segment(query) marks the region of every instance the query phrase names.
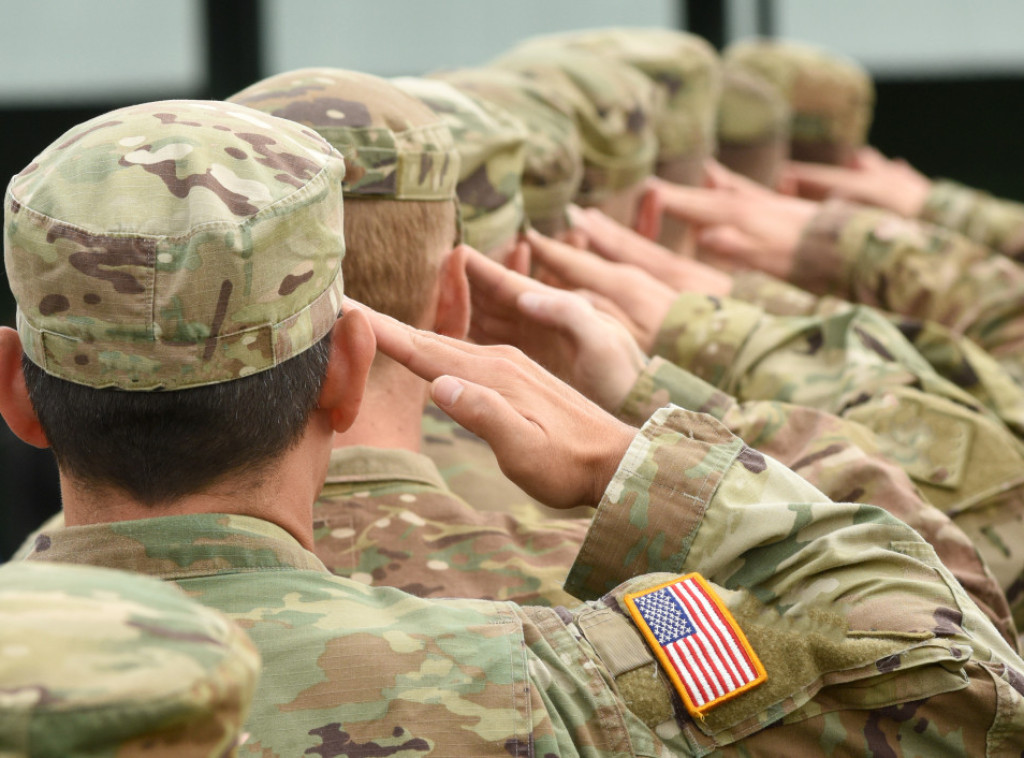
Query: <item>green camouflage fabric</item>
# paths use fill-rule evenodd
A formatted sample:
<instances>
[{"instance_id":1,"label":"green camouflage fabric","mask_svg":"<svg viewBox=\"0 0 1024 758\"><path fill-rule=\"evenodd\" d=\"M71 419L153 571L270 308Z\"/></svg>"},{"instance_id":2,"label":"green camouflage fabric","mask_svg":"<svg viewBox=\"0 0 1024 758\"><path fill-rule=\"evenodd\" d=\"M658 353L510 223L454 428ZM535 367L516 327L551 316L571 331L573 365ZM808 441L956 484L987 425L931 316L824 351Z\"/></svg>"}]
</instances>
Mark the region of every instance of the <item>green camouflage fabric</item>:
<instances>
[{"instance_id":1,"label":"green camouflage fabric","mask_svg":"<svg viewBox=\"0 0 1024 758\"><path fill-rule=\"evenodd\" d=\"M839 201L826 202L803 232L789 280L798 286L819 295L831 295L891 312L944 325L954 333L968 337L997 360L1004 369L1020 383L1024 383L1024 269L1002 255L955 232L918 221L904 219L893 213Z\"/></svg>"},{"instance_id":2,"label":"green camouflage fabric","mask_svg":"<svg viewBox=\"0 0 1024 758\"><path fill-rule=\"evenodd\" d=\"M852 307L830 316L774 317L753 306L729 299L683 294L676 301L662 327L654 352L741 400L778 400L813 407L862 424L876 434L882 453L903 467L931 503L949 516L970 538L1007 596L1018 628L1024 627L1024 551L1016 548L1024 542L1024 445L992 412L961 388L939 375L886 317L869 307Z\"/></svg>"},{"instance_id":3,"label":"green camouflage fabric","mask_svg":"<svg viewBox=\"0 0 1024 758\"><path fill-rule=\"evenodd\" d=\"M594 205L623 190L633 187L652 174L655 164L657 145L652 118L658 106L659 92L648 78L628 65L580 50L546 47L542 49L515 48L490 65L512 71L550 87L570 104L582 142L584 173L577 197L578 202Z\"/></svg>"},{"instance_id":4,"label":"green camouflage fabric","mask_svg":"<svg viewBox=\"0 0 1024 758\"><path fill-rule=\"evenodd\" d=\"M775 88L762 79L734 66L724 68L722 92L718 105L716 128L718 147L717 160L727 167L773 189L778 186L783 166L789 155L791 109Z\"/></svg>"},{"instance_id":5,"label":"green camouflage fabric","mask_svg":"<svg viewBox=\"0 0 1024 758\"><path fill-rule=\"evenodd\" d=\"M447 488L438 470L427 457L408 451L357 446L333 450L323 491L314 506L314 552L333 573L367 584L395 587L418 597L468 597L540 605L573 605L579 602L561 588L589 525L589 518L550 518L521 509L515 512L477 511Z\"/></svg>"},{"instance_id":6,"label":"green camouflage fabric","mask_svg":"<svg viewBox=\"0 0 1024 758\"><path fill-rule=\"evenodd\" d=\"M939 180L932 183L931 189L920 214L921 219L958 232L1017 261L1024 260L1024 204L992 196L988 193L948 180Z\"/></svg>"},{"instance_id":7,"label":"green camouflage fabric","mask_svg":"<svg viewBox=\"0 0 1024 758\"><path fill-rule=\"evenodd\" d=\"M531 38L517 47L520 51L567 48L581 49L608 58L614 58L639 70L649 78L661 92L653 118L653 125L658 144L658 161L670 161L682 158L706 159L713 154L715 146L715 110L721 88L721 67L717 53L707 41L696 35L680 31L657 28L603 28L568 32Z\"/></svg>"},{"instance_id":8,"label":"green camouflage fabric","mask_svg":"<svg viewBox=\"0 0 1024 758\"><path fill-rule=\"evenodd\" d=\"M522 184L526 142L529 136L525 126L510 113L484 99L463 92L445 82L434 79L403 77L390 80L396 87L420 100L437 114L449 128L460 157L460 167L456 191L459 203L463 241L480 251L486 253L496 250L523 231L525 223Z\"/></svg>"},{"instance_id":9,"label":"green camouflage fabric","mask_svg":"<svg viewBox=\"0 0 1024 758\"><path fill-rule=\"evenodd\" d=\"M722 54L726 64L762 77L776 87L792 109L791 136L791 152L796 159L840 163L847 153L865 144L873 114L875 95L872 79L865 69L854 61L814 46L796 42L761 39L749 39L730 44Z\"/></svg>"},{"instance_id":10,"label":"green camouflage fabric","mask_svg":"<svg viewBox=\"0 0 1024 758\"><path fill-rule=\"evenodd\" d=\"M260 660L256 649L239 627L217 612L193 602L175 588L151 578L93 567L24 562L0 567L0 754L6 758L131 758L145 756L179 756L183 758L222 758L235 755L257 682Z\"/></svg>"},{"instance_id":11,"label":"green camouflage fabric","mask_svg":"<svg viewBox=\"0 0 1024 758\"><path fill-rule=\"evenodd\" d=\"M981 559L971 540L946 516L925 499L903 469L881 453L882 446L875 434L859 423L804 406L775 401L739 401L683 369L655 356L637 379L618 414L622 420L639 427L658 409L669 403L713 416L752 448L781 462L836 502L854 502L877 505L910 526L927 541L968 594L1011 645L1018 646L1018 633L1003 591Z\"/></svg>"},{"instance_id":12,"label":"green camouflage fabric","mask_svg":"<svg viewBox=\"0 0 1024 758\"><path fill-rule=\"evenodd\" d=\"M340 183L346 169L340 157L322 138L307 129L236 105L214 102L168 101L133 106L100 116L68 131L11 181L5 198L4 252L7 275L19 305L18 330L26 355L46 372L75 383L128 390L178 389L232 380L273 367L315 344L332 327L340 306L342 288L343 224Z\"/></svg>"},{"instance_id":13,"label":"green camouflage fabric","mask_svg":"<svg viewBox=\"0 0 1024 758\"><path fill-rule=\"evenodd\" d=\"M658 411L634 440L606 492L566 586L588 596L609 595L570 611L477 600L429 600L331 575L319 561L276 525L249 517L201 514L57 529L39 536L28 561L66 561L123 567L176 581L199 601L224 611L243 626L263 655L264 667L241 753L265 757L305 755L606 755L610 756L816 754L839 747L851 754L1005 755L1024 749L1024 665L912 529L873 506L834 503L776 461L751 450L710 417L669 407ZM695 720L678 707L631 622L622 615L624 593L667 580L666 574L691 570L701 571L736 619L768 671L768 681Z\"/></svg>"},{"instance_id":14,"label":"green camouflage fabric","mask_svg":"<svg viewBox=\"0 0 1024 758\"><path fill-rule=\"evenodd\" d=\"M476 68L432 73L429 77L438 78L475 97L491 102L510 113L525 126L529 134L525 147L522 187L526 215L533 226L547 234L568 226L566 210L578 192L583 174L582 144L575 125L572 107L557 92L537 81L530 81L511 72L492 68Z\"/></svg>"},{"instance_id":15,"label":"green camouflage fabric","mask_svg":"<svg viewBox=\"0 0 1024 758\"><path fill-rule=\"evenodd\" d=\"M347 169L343 187L345 196L432 201L453 200L459 173L459 156L447 126L426 106L381 78L353 71L329 68L310 68L283 73L261 80L227 99L304 125L321 135L344 156Z\"/></svg>"}]
</instances>

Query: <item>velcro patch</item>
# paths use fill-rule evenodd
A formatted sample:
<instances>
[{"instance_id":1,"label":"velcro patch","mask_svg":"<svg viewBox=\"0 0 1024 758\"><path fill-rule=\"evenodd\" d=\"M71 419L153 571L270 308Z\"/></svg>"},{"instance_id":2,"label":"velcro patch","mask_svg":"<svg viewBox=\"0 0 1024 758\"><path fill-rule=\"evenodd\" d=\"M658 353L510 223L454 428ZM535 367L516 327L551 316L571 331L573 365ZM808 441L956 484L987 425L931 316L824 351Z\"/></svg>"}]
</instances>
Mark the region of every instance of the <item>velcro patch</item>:
<instances>
[{"instance_id":1,"label":"velcro patch","mask_svg":"<svg viewBox=\"0 0 1024 758\"><path fill-rule=\"evenodd\" d=\"M692 574L625 596L624 600L632 617L682 698L689 712L700 719L710 709L764 682L768 678L765 669L731 614L713 589L699 574Z\"/></svg>"}]
</instances>

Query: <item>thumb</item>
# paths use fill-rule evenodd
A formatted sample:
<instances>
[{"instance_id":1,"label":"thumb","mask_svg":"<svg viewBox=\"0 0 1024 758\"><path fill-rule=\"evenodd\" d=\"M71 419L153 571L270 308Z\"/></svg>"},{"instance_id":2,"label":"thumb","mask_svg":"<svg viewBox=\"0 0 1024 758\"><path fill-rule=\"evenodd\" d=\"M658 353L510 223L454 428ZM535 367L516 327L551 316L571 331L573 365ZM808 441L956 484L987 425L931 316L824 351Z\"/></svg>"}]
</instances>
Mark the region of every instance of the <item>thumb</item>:
<instances>
[{"instance_id":1,"label":"thumb","mask_svg":"<svg viewBox=\"0 0 1024 758\"><path fill-rule=\"evenodd\" d=\"M442 374L431 383L431 397L435 404L461 426L488 442L496 452L507 444L506 436L522 434L522 425L528 423L497 391L464 379Z\"/></svg>"}]
</instances>

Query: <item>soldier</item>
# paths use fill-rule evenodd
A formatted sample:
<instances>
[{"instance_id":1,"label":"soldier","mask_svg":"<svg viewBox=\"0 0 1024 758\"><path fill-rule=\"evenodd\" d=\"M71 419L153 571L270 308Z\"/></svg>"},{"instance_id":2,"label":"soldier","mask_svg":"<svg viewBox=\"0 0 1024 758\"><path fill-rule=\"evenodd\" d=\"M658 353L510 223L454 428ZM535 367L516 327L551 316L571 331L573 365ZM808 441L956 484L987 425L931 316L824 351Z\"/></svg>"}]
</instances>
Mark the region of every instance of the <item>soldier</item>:
<instances>
[{"instance_id":1,"label":"soldier","mask_svg":"<svg viewBox=\"0 0 1024 758\"><path fill-rule=\"evenodd\" d=\"M256 649L239 627L217 612L193 602L175 588L146 577L96 568L17 562L0 567L0 754L8 758L90 758L101 755L132 757L174 755L183 758L220 758L236 756L258 676L260 660Z\"/></svg>"},{"instance_id":2,"label":"soldier","mask_svg":"<svg viewBox=\"0 0 1024 758\"><path fill-rule=\"evenodd\" d=\"M1024 697L1014 686L1023 666L913 531L875 508L833 504L771 459L752 452L710 418L672 408L659 411L638 435L514 352L456 343L350 307L335 321L342 285L341 159L309 129L229 104L176 102L139 105L107 114L64 135L13 180L5 200L5 255L20 310L19 333L0 329L0 412L23 440L53 446L60 465L67 526L40 534L28 559L126 567L168 579L242 623L264 659L243 753L263 756L413 751L436 755L609 754L812 751L841 743L851 751L1006 752L1022 748ZM575 568L589 585L617 587L605 601L565 611L472 600L430 601L332 576L312 554L312 504L325 472L333 436L355 419L377 337L380 348L430 381L434 401L491 443L512 477L554 506L588 501L600 506ZM669 566L697 576L630 576Z\"/></svg>"},{"instance_id":3,"label":"soldier","mask_svg":"<svg viewBox=\"0 0 1024 758\"><path fill-rule=\"evenodd\" d=\"M865 144L873 113L875 97L874 86L869 74L855 61L805 43L774 40L750 39L733 43L722 53L727 65L759 76L774 86L792 108L790 153L795 160L841 165L851 160L857 150Z\"/></svg>"},{"instance_id":4,"label":"soldier","mask_svg":"<svg viewBox=\"0 0 1024 758\"><path fill-rule=\"evenodd\" d=\"M723 72L723 87L717 113L717 159L726 167L767 187L777 188L782 180L784 167L788 158L791 114L789 105L771 85L754 75L733 66L726 66Z\"/></svg>"}]
</instances>

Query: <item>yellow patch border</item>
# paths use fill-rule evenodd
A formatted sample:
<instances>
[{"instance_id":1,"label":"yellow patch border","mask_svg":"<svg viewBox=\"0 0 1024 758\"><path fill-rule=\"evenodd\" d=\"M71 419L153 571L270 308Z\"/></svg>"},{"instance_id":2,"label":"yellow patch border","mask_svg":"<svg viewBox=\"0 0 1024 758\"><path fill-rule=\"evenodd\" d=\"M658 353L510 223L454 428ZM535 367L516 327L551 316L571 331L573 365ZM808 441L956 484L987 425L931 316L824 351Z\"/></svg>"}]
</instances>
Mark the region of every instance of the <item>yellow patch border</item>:
<instances>
[{"instance_id":1,"label":"yellow patch border","mask_svg":"<svg viewBox=\"0 0 1024 758\"><path fill-rule=\"evenodd\" d=\"M731 699L767 681L767 672L739 625L717 593L699 573L694 572L667 581L658 585L625 595L623 599L636 626L642 634L682 699L689 713L702 721L705 713ZM702 587L746 652L757 675L755 679L730 692L706 703L702 706L697 706L691 699L684 683L643 617L635 603L635 599L685 580L692 580Z\"/></svg>"}]
</instances>

